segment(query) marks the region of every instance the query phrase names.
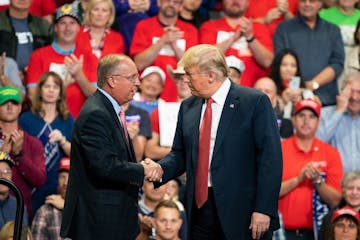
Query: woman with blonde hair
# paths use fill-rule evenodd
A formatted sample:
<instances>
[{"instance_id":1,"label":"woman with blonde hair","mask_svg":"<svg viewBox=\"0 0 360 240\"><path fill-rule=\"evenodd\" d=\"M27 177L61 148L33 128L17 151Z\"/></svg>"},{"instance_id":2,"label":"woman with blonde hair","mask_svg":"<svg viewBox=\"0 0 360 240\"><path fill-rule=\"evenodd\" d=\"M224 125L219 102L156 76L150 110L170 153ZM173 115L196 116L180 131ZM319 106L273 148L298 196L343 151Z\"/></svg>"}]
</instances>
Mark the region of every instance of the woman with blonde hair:
<instances>
[{"instance_id":1,"label":"woman with blonde hair","mask_svg":"<svg viewBox=\"0 0 360 240\"><path fill-rule=\"evenodd\" d=\"M70 151L71 145L70 141L74 120L69 112L66 104L65 91L62 80L59 75L53 72L45 72L40 78L39 82L36 89L36 93L31 110L22 114L19 119L19 123L22 128L31 135L38 138L42 143L44 148L46 161L47 177L45 185L33 192L32 198L34 213L44 202L46 196L57 193L57 183L58 175L57 170L59 166L59 162L62 157L70 155Z\"/></svg>"},{"instance_id":2,"label":"woman with blonde hair","mask_svg":"<svg viewBox=\"0 0 360 240\"><path fill-rule=\"evenodd\" d=\"M84 26L82 26L78 33L76 41L76 47L82 50L79 52L88 52L92 53L91 57L91 61L96 63L94 66L97 66L100 58L111 53L118 53L120 54L125 52L124 40L121 34L110 29L110 28L114 21L115 17L115 9L112 0L89 0L87 7L85 11L84 22ZM90 61L88 58L87 61Z\"/></svg>"},{"instance_id":3,"label":"woman with blonde hair","mask_svg":"<svg viewBox=\"0 0 360 240\"><path fill-rule=\"evenodd\" d=\"M9 221L3 226L0 232L0 240L12 240L13 238L14 233L15 223L14 221ZM21 239L32 240L33 240L32 234L29 228L25 225L23 225L22 230ZM26 235L26 239L25 237Z\"/></svg>"}]
</instances>

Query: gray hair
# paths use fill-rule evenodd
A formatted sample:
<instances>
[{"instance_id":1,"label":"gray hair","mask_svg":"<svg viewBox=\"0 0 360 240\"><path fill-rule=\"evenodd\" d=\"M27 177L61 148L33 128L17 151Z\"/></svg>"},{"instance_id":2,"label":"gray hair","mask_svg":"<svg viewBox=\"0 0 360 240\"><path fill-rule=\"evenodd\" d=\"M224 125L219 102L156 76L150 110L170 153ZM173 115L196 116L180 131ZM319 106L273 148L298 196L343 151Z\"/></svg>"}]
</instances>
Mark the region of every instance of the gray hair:
<instances>
[{"instance_id":1,"label":"gray hair","mask_svg":"<svg viewBox=\"0 0 360 240\"><path fill-rule=\"evenodd\" d=\"M346 173L343 178L342 181L342 189L346 189L345 188L348 183L348 182L358 179L360 179L360 171L351 171L347 173Z\"/></svg>"}]
</instances>

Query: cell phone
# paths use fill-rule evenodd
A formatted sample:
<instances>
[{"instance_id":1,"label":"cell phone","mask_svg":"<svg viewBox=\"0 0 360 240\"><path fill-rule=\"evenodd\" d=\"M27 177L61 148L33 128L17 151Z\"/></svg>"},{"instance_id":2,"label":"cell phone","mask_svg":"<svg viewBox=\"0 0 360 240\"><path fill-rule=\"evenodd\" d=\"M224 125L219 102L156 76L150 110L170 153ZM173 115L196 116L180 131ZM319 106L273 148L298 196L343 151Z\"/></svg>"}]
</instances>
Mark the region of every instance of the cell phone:
<instances>
[{"instance_id":1,"label":"cell phone","mask_svg":"<svg viewBox=\"0 0 360 240\"><path fill-rule=\"evenodd\" d=\"M300 88L300 77L296 76L292 76L294 77L291 77L289 84L289 88L292 89L296 90Z\"/></svg>"},{"instance_id":2,"label":"cell phone","mask_svg":"<svg viewBox=\"0 0 360 240\"><path fill-rule=\"evenodd\" d=\"M311 90L307 89L304 89L302 92L302 98L305 99L313 99L314 101L314 94Z\"/></svg>"}]
</instances>

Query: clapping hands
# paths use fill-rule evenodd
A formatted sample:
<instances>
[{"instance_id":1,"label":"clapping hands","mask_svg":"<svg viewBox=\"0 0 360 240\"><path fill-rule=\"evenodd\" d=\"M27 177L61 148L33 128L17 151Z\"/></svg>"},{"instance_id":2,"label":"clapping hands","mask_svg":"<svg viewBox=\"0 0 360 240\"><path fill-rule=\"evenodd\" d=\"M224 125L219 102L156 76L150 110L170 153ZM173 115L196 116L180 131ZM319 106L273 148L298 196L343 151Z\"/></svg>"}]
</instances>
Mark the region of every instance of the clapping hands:
<instances>
[{"instance_id":1,"label":"clapping hands","mask_svg":"<svg viewBox=\"0 0 360 240\"><path fill-rule=\"evenodd\" d=\"M145 158L141 163L144 167L144 169L145 179L149 181L157 182L161 181L162 175L163 175L163 171L160 165L152 160L148 158Z\"/></svg>"}]
</instances>

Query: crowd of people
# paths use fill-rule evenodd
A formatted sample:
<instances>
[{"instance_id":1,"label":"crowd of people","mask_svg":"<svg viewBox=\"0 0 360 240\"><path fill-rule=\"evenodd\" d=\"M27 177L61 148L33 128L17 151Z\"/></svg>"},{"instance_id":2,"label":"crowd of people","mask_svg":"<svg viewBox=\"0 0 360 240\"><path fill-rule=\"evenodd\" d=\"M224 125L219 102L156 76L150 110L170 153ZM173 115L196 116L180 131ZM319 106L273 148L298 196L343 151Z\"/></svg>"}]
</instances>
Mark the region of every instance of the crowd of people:
<instances>
[{"instance_id":1,"label":"crowd of people","mask_svg":"<svg viewBox=\"0 0 360 240\"><path fill-rule=\"evenodd\" d=\"M77 0L9 0L0 2L0 176L14 182L21 189L26 206L23 221L29 239L59 239L63 212L66 221L61 230L63 237L76 237L113 239L98 235L97 229L107 231L116 215L126 208L120 227L112 225L112 234L128 229L129 235L123 239L205 239L200 226L212 230L204 233L216 239L230 239L249 234L255 239L320 239L325 240L360 239L360 2L356 0ZM16 201L7 187L0 185L0 227L6 232L12 232ZM198 205L197 192L198 183L196 163L188 160L193 157L200 161L197 147L209 147L206 164L208 187L205 201ZM208 104L213 112L209 146L203 142L200 121L207 114ZM110 194L112 200L103 199L109 192L94 191L101 187L108 191L119 183L125 195ZM108 158L114 159L121 154L129 164L104 163ZM78 219L88 222L88 226L75 225ZM232 214L243 214L244 218L228 219ZM86 201L90 198L100 198L92 205ZM123 207L110 201L127 202ZM80 198L76 192L90 191ZM114 119L120 123L116 128L111 124ZM276 203L267 197L277 195ZM4 233L0 230L0 239L6 239ZM112 109L121 113L112 116ZM272 132L274 119L277 131ZM209 214L212 223L202 214ZM64 204L65 198L74 205ZM121 210L115 212L112 203ZM240 221L238 229L232 224ZM280 186L275 180L281 176ZM229 211L218 205L227 205ZM232 181L226 183L224 175ZM125 178L130 184L122 184Z\"/></svg>"}]
</instances>

